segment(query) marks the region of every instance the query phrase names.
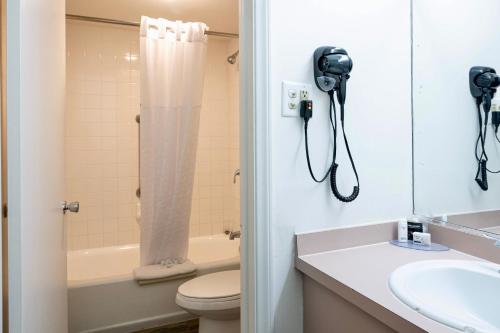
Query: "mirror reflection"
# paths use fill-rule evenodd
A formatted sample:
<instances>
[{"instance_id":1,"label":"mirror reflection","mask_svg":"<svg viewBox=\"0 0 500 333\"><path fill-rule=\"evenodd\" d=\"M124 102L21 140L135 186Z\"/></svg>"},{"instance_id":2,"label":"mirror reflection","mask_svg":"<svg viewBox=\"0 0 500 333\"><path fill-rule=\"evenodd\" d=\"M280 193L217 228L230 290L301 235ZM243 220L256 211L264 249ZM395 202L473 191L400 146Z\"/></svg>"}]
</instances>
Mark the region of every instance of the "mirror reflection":
<instances>
[{"instance_id":1,"label":"mirror reflection","mask_svg":"<svg viewBox=\"0 0 500 333\"><path fill-rule=\"evenodd\" d=\"M500 83L500 79L496 72L500 70L500 32L497 15L500 11L500 2L495 0L453 1L418 0L413 2L413 101L414 149L414 197L415 213L433 217L446 215L449 222L500 234L500 142L498 130L500 123L500 93L496 90Z\"/></svg>"}]
</instances>

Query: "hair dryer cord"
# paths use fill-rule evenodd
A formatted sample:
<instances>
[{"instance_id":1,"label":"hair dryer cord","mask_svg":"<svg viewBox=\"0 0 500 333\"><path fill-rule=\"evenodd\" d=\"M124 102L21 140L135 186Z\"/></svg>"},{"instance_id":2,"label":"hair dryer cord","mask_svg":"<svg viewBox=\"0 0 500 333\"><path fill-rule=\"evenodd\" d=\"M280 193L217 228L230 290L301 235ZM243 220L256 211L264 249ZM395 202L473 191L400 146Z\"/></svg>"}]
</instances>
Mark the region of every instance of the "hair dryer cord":
<instances>
[{"instance_id":1,"label":"hair dryer cord","mask_svg":"<svg viewBox=\"0 0 500 333\"><path fill-rule=\"evenodd\" d=\"M485 144L487 133L487 125L484 125L484 133L483 130L483 124L480 106L480 104L477 104L478 117L479 129L479 133L476 141L475 152L475 156L478 163L478 168L476 176L476 182L481 172L482 167L488 173L495 174L499 174L500 170L492 170L487 167L488 157L486 151ZM481 149L481 155L478 155L478 149L479 145ZM497 132L495 132L496 139L500 142L498 138ZM482 161L485 161L484 165L482 165ZM481 188L485 187L480 185Z\"/></svg>"},{"instance_id":2,"label":"hair dryer cord","mask_svg":"<svg viewBox=\"0 0 500 333\"><path fill-rule=\"evenodd\" d=\"M330 165L324 176L320 179L319 179L315 176L313 171L312 168L309 154L308 141L308 123L309 119L306 119L304 123L305 143L305 147L307 163L308 169L312 179L317 183L321 183L324 182L330 173L333 165L333 161ZM333 127L331 105L332 101L330 99L330 121Z\"/></svg>"},{"instance_id":3,"label":"hair dryer cord","mask_svg":"<svg viewBox=\"0 0 500 333\"><path fill-rule=\"evenodd\" d=\"M356 178L357 185L353 187L353 192L349 196L345 196L340 193L337 186L337 170L339 165L336 163L337 143L337 124L336 109L332 91L330 94L331 105L332 103L333 105L334 120L332 125L333 129L334 140L333 157L333 162L332 167L330 171L330 178L331 188L334 195L337 199L343 202L352 202L358 197L360 185L359 178L351 152L349 146L347 138L345 131L344 120L344 103L340 104L341 112L341 123L344 141L350 162L354 173Z\"/></svg>"}]
</instances>

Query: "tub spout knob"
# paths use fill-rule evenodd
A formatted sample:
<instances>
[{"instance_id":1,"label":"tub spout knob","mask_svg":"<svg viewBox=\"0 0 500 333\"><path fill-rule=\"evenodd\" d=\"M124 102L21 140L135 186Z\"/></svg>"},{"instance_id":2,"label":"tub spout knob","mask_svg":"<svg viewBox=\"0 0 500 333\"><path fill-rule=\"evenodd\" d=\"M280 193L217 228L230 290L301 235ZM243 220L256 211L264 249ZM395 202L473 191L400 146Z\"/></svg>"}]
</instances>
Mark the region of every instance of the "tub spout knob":
<instances>
[{"instance_id":1,"label":"tub spout knob","mask_svg":"<svg viewBox=\"0 0 500 333\"><path fill-rule=\"evenodd\" d=\"M80 206L79 202L75 201L76 202L70 202L64 201L62 204L62 209L64 214L68 211L75 213L78 213L79 211Z\"/></svg>"},{"instance_id":2,"label":"tub spout knob","mask_svg":"<svg viewBox=\"0 0 500 333\"><path fill-rule=\"evenodd\" d=\"M231 231L229 234L229 238L230 240L234 240L236 238L240 238L241 236L241 232L239 231Z\"/></svg>"}]
</instances>

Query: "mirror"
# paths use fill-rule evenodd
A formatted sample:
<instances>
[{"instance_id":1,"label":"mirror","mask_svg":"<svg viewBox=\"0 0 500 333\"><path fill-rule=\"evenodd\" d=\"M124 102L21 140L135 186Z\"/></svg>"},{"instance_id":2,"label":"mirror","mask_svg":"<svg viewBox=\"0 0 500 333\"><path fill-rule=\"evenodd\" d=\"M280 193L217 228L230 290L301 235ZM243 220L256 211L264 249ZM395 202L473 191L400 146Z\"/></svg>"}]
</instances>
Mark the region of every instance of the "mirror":
<instances>
[{"instance_id":1,"label":"mirror","mask_svg":"<svg viewBox=\"0 0 500 333\"><path fill-rule=\"evenodd\" d=\"M500 173L487 172L488 190L483 190L475 179L479 163L474 153L480 130L476 99L471 94L469 83L469 72L472 66L488 66L500 72L500 28L499 23L500 1L496 0L415 0L413 4L413 69L413 94L414 210L416 214L434 217L448 215L448 222L500 234ZM484 145L488 160L486 167L493 172L500 171L500 133L495 134L495 127L491 124L492 112L489 112L489 123L480 127L487 130ZM500 105L500 91L494 95L493 106ZM477 148L477 155L483 160L481 144L480 139ZM479 182L483 181L481 169L478 176ZM480 111L484 123L485 112Z\"/></svg>"}]
</instances>

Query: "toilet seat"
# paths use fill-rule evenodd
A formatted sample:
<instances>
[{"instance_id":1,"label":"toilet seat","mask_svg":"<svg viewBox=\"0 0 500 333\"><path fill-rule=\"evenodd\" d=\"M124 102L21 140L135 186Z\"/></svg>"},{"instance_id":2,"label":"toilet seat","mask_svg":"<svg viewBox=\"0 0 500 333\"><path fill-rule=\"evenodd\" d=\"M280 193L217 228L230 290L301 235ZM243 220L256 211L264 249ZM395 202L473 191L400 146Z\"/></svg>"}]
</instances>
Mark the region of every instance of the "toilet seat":
<instances>
[{"instance_id":1,"label":"toilet seat","mask_svg":"<svg viewBox=\"0 0 500 333\"><path fill-rule=\"evenodd\" d=\"M181 307L192 313L214 319L230 320L239 318L240 304L240 270L234 270L232 271L224 271L200 276L186 282L179 287L175 302Z\"/></svg>"},{"instance_id":2,"label":"toilet seat","mask_svg":"<svg viewBox=\"0 0 500 333\"><path fill-rule=\"evenodd\" d=\"M225 298L201 299L186 297L178 293L176 297L176 302L179 306L188 310L195 313L202 315L202 312L213 311L222 311L236 309L239 311L240 305L240 295L237 296Z\"/></svg>"},{"instance_id":3,"label":"toilet seat","mask_svg":"<svg viewBox=\"0 0 500 333\"><path fill-rule=\"evenodd\" d=\"M240 293L240 270L231 270L229 271L223 271L200 276L190 280L181 285L178 289L178 293L188 298L203 299L220 299L237 296L239 297Z\"/></svg>"}]
</instances>

